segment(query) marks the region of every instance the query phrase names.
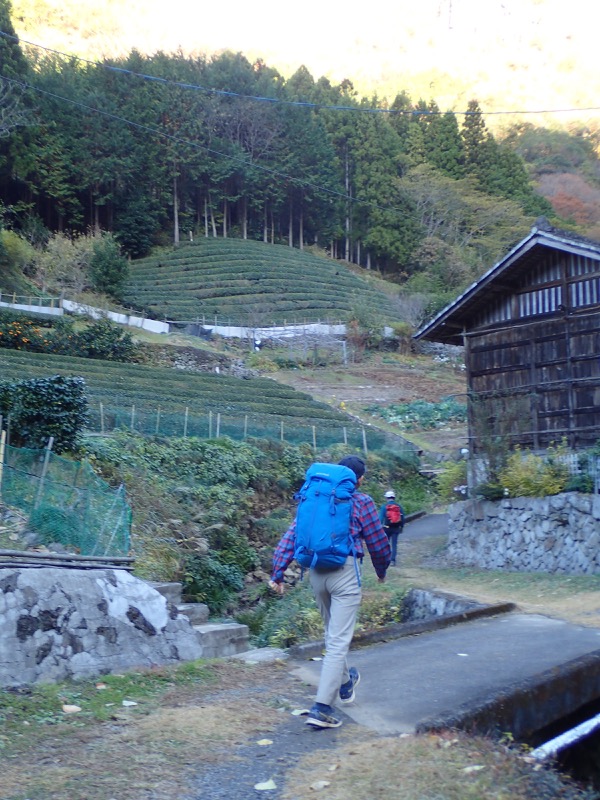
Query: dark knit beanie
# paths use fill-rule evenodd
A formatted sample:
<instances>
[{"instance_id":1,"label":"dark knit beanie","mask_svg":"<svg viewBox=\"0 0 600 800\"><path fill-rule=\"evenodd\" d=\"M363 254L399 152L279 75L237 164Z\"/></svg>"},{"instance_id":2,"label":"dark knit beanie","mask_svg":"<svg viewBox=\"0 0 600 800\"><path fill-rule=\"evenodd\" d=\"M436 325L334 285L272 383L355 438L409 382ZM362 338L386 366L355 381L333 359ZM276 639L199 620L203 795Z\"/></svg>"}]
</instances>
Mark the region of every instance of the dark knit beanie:
<instances>
[{"instance_id":1,"label":"dark knit beanie","mask_svg":"<svg viewBox=\"0 0 600 800\"><path fill-rule=\"evenodd\" d=\"M353 455L345 457L339 461L339 465L345 466L351 469L355 474L357 478L361 478L365 474L366 470L366 466L364 460L358 456Z\"/></svg>"}]
</instances>

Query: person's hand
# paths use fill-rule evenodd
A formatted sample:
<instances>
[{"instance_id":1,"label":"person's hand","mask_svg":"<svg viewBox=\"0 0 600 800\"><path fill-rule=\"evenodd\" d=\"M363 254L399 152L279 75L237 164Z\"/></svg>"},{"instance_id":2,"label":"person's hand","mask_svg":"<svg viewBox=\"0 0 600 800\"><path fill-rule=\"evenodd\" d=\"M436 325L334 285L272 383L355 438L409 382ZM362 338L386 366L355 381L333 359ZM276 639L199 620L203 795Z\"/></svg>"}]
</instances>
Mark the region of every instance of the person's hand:
<instances>
[{"instance_id":1,"label":"person's hand","mask_svg":"<svg viewBox=\"0 0 600 800\"><path fill-rule=\"evenodd\" d=\"M278 583L272 580L270 580L268 584L269 588L275 592L280 595L284 595L284 585L282 581L282 583Z\"/></svg>"}]
</instances>

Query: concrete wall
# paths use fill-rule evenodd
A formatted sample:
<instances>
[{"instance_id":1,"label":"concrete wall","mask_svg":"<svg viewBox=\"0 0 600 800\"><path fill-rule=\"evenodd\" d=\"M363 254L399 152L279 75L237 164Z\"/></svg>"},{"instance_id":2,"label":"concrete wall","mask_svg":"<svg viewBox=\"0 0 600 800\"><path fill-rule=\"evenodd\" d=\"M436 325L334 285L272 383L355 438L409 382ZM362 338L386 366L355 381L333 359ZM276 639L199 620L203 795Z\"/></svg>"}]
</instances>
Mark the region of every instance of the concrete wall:
<instances>
[{"instance_id":1,"label":"concrete wall","mask_svg":"<svg viewBox=\"0 0 600 800\"><path fill-rule=\"evenodd\" d=\"M64 309L72 313L84 314L94 319L99 319L106 317L112 321L117 323L140 328L157 333L168 333L170 329L169 323L152 320L137 316L101 310L88 305L80 304L65 299L60 302Z\"/></svg>"},{"instance_id":2,"label":"concrete wall","mask_svg":"<svg viewBox=\"0 0 600 800\"><path fill-rule=\"evenodd\" d=\"M203 655L203 648L191 623L153 587L124 570L111 569L25 568L0 568L0 686L6 687L92 676L132 668L196 659Z\"/></svg>"},{"instance_id":3,"label":"concrete wall","mask_svg":"<svg viewBox=\"0 0 600 800\"><path fill-rule=\"evenodd\" d=\"M514 498L497 501L469 500L451 505L449 509L448 532L448 557L455 564L500 570L576 574L600 574L600 495L569 493L539 498Z\"/></svg>"},{"instance_id":4,"label":"concrete wall","mask_svg":"<svg viewBox=\"0 0 600 800\"><path fill-rule=\"evenodd\" d=\"M9 302L0 301L0 307L9 308L9 309L53 316L62 316L64 313L63 309L59 307L28 304L9 303Z\"/></svg>"}]
</instances>

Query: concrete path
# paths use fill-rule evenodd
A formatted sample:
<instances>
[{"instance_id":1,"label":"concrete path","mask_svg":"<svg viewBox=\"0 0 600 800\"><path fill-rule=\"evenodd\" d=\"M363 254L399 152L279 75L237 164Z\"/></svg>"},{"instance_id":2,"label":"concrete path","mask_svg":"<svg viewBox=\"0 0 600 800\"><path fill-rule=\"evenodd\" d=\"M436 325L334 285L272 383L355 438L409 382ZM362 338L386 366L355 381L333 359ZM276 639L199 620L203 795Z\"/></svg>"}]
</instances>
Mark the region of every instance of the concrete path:
<instances>
[{"instance_id":1,"label":"concrete path","mask_svg":"<svg viewBox=\"0 0 600 800\"><path fill-rule=\"evenodd\" d=\"M340 706L340 710L359 723L385 734L411 733L431 720L448 721L449 727L470 708L477 709L491 698L502 695L505 701L511 690L551 669L563 667L572 660L600 650L600 630L581 627L538 615L512 613L455 625L444 629L374 645L351 651L349 662L361 672L361 682L356 692L357 698L353 704ZM319 660L294 663L294 674L316 687L320 671Z\"/></svg>"},{"instance_id":2,"label":"concrete path","mask_svg":"<svg viewBox=\"0 0 600 800\"><path fill-rule=\"evenodd\" d=\"M511 612L351 650L349 662L360 670L362 678L355 703L339 708L358 723L387 734L409 733L435 725L463 727L461 722L482 718L481 708L491 710L486 719L502 720L512 732L553 722L587 702L600 697L600 630L576 625L544 616ZM429 515L407 524L403 536L414 539L443 534L447 527L447 515ZM313 686L317 686L321 661L297 660L292 665L295 674ZM547 706L549 719L540 717L536 706Z\"/></svg>"}]
</instances>

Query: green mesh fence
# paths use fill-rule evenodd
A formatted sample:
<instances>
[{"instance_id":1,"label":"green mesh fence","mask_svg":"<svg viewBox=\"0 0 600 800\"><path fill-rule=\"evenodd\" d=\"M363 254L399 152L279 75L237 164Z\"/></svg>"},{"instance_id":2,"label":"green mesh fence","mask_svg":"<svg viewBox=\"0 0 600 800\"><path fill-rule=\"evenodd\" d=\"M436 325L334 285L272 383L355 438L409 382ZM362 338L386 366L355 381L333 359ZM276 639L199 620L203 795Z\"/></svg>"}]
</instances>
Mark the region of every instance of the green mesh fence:
<instances>
[{"instance_id":1,"label":"green mesh fence","mask_svg":"<svg viewBox=\"0 0 600 800\"><path fill-rule=\"evenodd\" d=\"M368 427L361 427L351 423L345 427L342 423L315 420L313 424L309 422L294 421L294 417L279 417L268 415L237 415L208 411L201 414L189 410L184 413L132 406L128 408L101 406L94 405L89 408L88 430L95 433L107 434L116 429L123 428L145 435L184 437L215 438L222 435L239 441L248 438L265 438L281 440L293 444L309 443L316 448L324 448L341 442L355 449L375 451L391 444L391 437L380 430ZM414 452L414 445L398 436L393 436L393 448Z\"/></svg>"},{"instance_id":2,"label":"green mesh fence","mask_svg":"<svg viewBox=\"0 0 600 800\"><path fill-rule=\"evenodd\" d=\"M33 450L6 446L0 479L0 501L6 506L18 509L24 523L20 532L13 531L6 542L0 537L3 548L24 549L31 541L45 545L60 543L67 551L89 556L127 556L130 544L131 510L126 500L124 488L112 489L95 474L88 463L70 461L45 450Z\"/></svg>"}]
</instances>

